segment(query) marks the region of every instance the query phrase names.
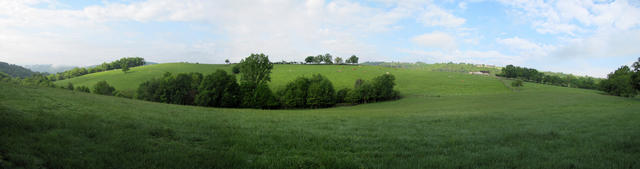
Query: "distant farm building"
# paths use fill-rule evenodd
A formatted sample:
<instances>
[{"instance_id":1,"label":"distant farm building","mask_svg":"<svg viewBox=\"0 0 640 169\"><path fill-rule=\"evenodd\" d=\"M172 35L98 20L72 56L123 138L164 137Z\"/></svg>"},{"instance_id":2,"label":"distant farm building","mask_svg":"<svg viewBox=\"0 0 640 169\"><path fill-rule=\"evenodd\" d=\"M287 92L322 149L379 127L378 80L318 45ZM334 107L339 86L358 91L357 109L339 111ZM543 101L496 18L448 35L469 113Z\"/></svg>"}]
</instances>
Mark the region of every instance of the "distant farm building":
<instances>
[{"instance_id":1,"label":"distant farm building","mask_svg":"<svg viewBox=\"0 0 640 169\"><path fill-rule=\"evenodd\" d=\"M479 71L477 72L469 72L469 74L476 75L486 75L486 76L490 75L490 72L488 71Z\"/></svg>"}]
</instances>

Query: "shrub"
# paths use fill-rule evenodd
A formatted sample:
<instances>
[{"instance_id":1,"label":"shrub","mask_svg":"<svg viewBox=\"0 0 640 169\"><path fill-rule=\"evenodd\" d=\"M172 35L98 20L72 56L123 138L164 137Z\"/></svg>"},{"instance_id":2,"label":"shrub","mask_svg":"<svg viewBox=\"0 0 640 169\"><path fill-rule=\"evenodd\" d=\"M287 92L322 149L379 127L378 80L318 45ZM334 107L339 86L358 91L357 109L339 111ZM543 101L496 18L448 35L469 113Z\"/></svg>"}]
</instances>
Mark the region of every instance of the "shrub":
<instances>
[{"instance_id":1,"label":"shrub","mask_svg":"<svg viewBox=\"0 0 640 169\"><path fill-rule=\"evenodd\" d=\"M373 79L372 84L373 89L375 92L374 96L376 101L377 100L389 100L394 99L397 97L397 93L393 89L395 85L395 76L394 76L390 74L384 74Z\"/></svg>"},{"instance_id":2,"label":"shrub","mask_svg":"<svg viewBox=\"0 0 640 169\"><path fill-rule=\"evenodd\" d=\"M234 107L238 106L238 101L240 97L240 93L239 86L236 79L234 75L228 75L226 71L221 70L217 70L216 72L206 76L197 90L200 92L196 97L195 104L200 106L221 107Z\"/></svg>"},{"instance_id":3,"label":"shrub","mask_svg":"<svg viewBox=\"0 0 640 169\"><path fill-rule=\"evenodd\" d=\"M351 90L347 88L342 88L344 89L339 90L336 95L336 103L342 103L346 102L346 98L348 94Z\"/></svg>"},{"instance_id":4,"label":"shrub","mask_svg":"<svg viewBox=\"0 0 640 169\"><path fill-rule=\"evenodd\" d=\"M263 83L263 84L256 85L252 83L243 83L240 85L242 96L242 106L249 108L257 108L270 109L279 107L279 103L277 99L273 93L267 85Z\"/></svg>"},{"instance_id":5,"label":"shrub","mask_svg":"<svg viewBox=\"0 0 640 169\"><path fill-rule=\"evenodd\" d=\"M608 74L607 79L600 81L600 89L612 95L618 96L629 97L633 97L637 95L637 91L633 87L632 79L633 73L628 66L623 66L612 73Z\"/></svg>"},{"instance_id":6,"label":"shrub","mask_svg":"<svg viewBox=\"0 0 640 169\"><path fill-rule=\"evenodd\" d=\"M514 80L511 84L511 86L515 87L519 87L523 86L523 81L518 79L519 80Z\"/></svg>"},{"instance_id":7,"label":"shrub","mask_svg":"<svg viewBox=\"0 0 640 169\"><path fill-rule=\"evenodd\" d=\"M331 82L325 77L319 74L315 74L309 81L309 86L307 96L307 106L312 108L316 108L329 107L335 105L336 101L336 97L335 90Z\"/></svg>"},{"instance_id":8,"label":"shrub","mask_svg":"<svg viewBox=\"0 0 640 169\"><path fill-rule=\"evenodd\" d=\"M92 92L96 94L107 95L113 95L115 88L109 85L106 81L102 80L95 84Z\"/></svg>"},{"instance_id":9,"label":"shrub","mask_svg":"<svg viewBox=\"0 0 640 169\"><path fill-rule=\"evenodd\" d=\"M161 91L162 81L164 80L155 78L140 84L136 93L135 98L137 99L149 101L161 102L161 95L162 95Z\"/></svg>"},{"instance_id":10,"label":"shrub","mask_svg":"<svg viewBox=\"0 0 640 169\"><path fill-rule=\"evenodd\" d=\"M303 77L299 77L293 81L288 83L285 88L279 91L278 92L279 97L282 105L284 108L299 108L304 107L306 106L307 94L310 82L309 79Z\"/></svg>"},{"instance_id":11,"label":"shrub","mask_svg":"<svg viewBox=\"0 0 640 169\"><path fill-rule=\"evenodd\" d=\"M235 74L239 74L240 73L240 69L238 65L236 65L232 67L232 73Z\"/></svg>"},{"instance_id":12,"label":"shrub","mask_svg":"<svg viewBox=\"0 0 640 169\"><path fill-rule=\"evenodd\" d=\"M66 87L66 89L70 90L74 90L74 87L72 83L68 83Z\"/></svg>"},{"instance_id":13,"label":"shrub","mask_svg":"<svg viewBox=\"0 0 640 169\"><path fill-rule=\"evenodd\" d=\"M88 87L84 86L79 86L75 88L75 90L81 92L90 93L90 89Z\"/></svg>"}]
</instances>

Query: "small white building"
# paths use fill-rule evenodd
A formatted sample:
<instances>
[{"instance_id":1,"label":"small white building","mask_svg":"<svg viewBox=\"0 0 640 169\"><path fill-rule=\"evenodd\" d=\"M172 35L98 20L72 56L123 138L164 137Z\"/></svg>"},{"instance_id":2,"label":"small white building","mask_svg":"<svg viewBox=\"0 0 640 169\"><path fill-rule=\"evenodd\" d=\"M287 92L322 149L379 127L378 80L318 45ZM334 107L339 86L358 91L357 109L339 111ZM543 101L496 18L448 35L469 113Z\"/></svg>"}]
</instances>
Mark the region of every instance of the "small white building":
<instances>
[{"instance_id":1,"label":"small white building","mask_svg":"<svg viewBox=\"0 0 640 169\"><path fill-rule=\"evenodd\" d=\"M488 76L491 74L489 72L481 71L479 72L469 72L469 74L476 75L483 75Z\"/></svg>"}]
</instances>

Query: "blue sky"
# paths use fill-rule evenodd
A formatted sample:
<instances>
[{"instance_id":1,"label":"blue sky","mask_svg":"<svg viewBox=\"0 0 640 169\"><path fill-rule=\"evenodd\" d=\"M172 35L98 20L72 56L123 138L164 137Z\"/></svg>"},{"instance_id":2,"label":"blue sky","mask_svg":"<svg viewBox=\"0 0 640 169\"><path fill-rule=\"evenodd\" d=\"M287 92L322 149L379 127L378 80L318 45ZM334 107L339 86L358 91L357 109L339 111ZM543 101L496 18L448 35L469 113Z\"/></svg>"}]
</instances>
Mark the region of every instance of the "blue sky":
<instances>
[{"instance_id":1,"label":"blue sky","mask_svg":"<svg viewBox=\"0 0 640 169\"><path fill-rule=\"evenodd\" d=\"M289 60L302 61L305 56L329 53L340 58L358 54L362 61L439 62L459 62L496 65L501 66L511 64L535 68L541 70L602 77L622 65L628 65L640 57L640 4L638 0L608 1L563 0L559 1L517 0L451 0L439 1L393 0L352 1L342 0L264 0L260 1L240 0L229 1L195 0L174 1L166 0L73 1L69 0L6 0L0 2L0 61L23 65L38 64L72 65L85 66L114 60L121 57L138 56L157 62L180 62L221 63L226 59L236 62L252 53L266 53L272 61Z\"/></svg>"}]
</instances>

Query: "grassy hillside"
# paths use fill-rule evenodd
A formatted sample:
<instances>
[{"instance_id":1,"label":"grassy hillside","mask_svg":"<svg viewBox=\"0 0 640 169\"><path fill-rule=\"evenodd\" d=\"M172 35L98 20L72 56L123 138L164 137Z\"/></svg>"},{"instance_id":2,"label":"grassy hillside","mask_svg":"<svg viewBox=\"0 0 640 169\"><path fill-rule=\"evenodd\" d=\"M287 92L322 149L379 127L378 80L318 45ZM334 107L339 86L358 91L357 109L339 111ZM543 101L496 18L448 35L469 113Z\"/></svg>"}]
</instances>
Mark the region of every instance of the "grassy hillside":
<instances>
[{"instance_id":1,"label":"grassy hillside","mask_svg":"<svg viewBox=\"0 0 640 169\"><path fill-rule=\"evenodd\" d=\"M360 78L368 80L388 72L396 76L397 88L400 92L406 95L456 95L504 92L509 91L500 81L492 77L470 75L463 73L439 72L428 69L416 69L394 68L374 66L332 65L275 65L272 74L271 88L275 90L279 89L291 81L300 76L305 76L309 77L313 74L318 73L325 75L331 80L337 89L346 88L352 88L356 79ZM167 64L158 64L132 68L130 72L126 73L119 70L115 70L91 74L56 82L57 85L65 85L72 82L75 86L92 86L100 80L105 80L119 90L131 93L136 90L141 83L155 77L160 77L166 72L176 73L195 72L200 72L206 74L213 72L218 69L230 71L232 65L189 64L187 63L171 63Z\"/></svg>"},{"instance_id":2,"label":"grassy hillside","mask_svg":"<svg viewBox=\"0 0 640 169\"><path fill-rule=\"evenodd\" d=\"M499 88L493 83L499 81L476 76L445 72L418 74L396 70L400 89L411 95L401 100L355 106L312 110L268 110L207 108L164 104L75 92L61 89L24 87L0 83L0 168L252 168L638 168L640 156L640 100L601 95L595 91L550 86L526 83L524 88L515 93L504 89L491 89L497 93L488 92L482 86ZM277 65L273 79L285 77L289 70ZM363 71L390 71L371 67L359 69ZM444 93L440 97L420 93ZM467 85L475 81L480 84L473 87Z\"/></svg>"}]
</instances>

